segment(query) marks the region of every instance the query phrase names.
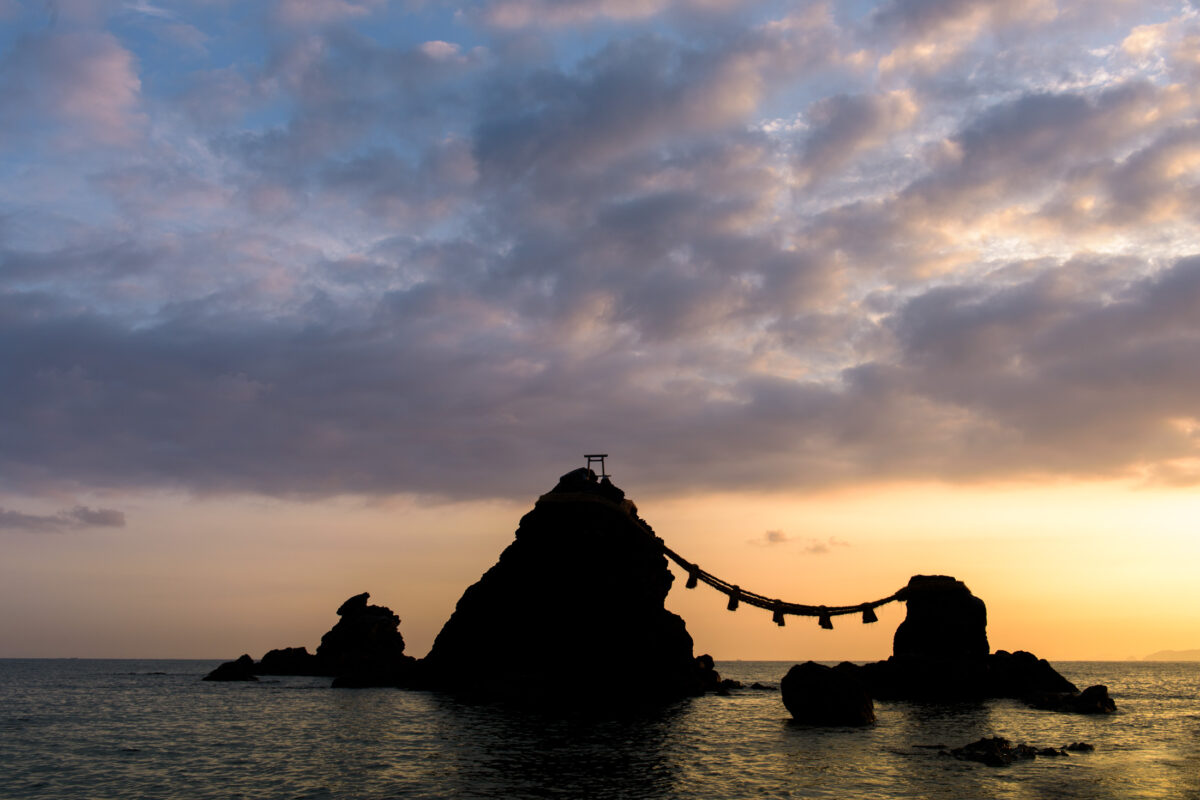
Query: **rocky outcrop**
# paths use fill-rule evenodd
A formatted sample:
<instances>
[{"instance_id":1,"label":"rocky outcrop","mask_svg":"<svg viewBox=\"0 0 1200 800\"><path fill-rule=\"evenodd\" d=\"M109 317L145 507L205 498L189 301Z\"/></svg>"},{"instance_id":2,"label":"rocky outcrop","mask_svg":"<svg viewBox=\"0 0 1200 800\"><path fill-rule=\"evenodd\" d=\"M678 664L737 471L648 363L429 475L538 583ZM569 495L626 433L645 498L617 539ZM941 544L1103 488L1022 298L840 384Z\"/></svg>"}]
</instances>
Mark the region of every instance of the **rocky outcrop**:
<instances>
[{"instance_id":1,"label":"rocky outcrop","mask_svg":"<svg viewBox=\"0 0 1200 800\"><path fill-rule=\"evenodd\" d=\"M421 666L429 687L511 701L567 707L658 704L700 693L721 683L710 662L693 658L693 642L681 618L665 609L664 602L674 580L657 539L619 488L583 469L569 473L521 519L514 541L502 552L497 563L464 593ZM630 673L618 673L611 660L618 655Z\"/></svg>"},{"instance_id":2,"label":"rocky outcrop","mask_svg":"<svg viewBox=\"0 0 1200 800\"><path fill-rule=\"evenodd\" d=\"M873 699L950 701L995 698L1044 699L1042 707L1069 710L1078 704L1079 691L1045 660L1025 651L988 653L986 606L962 582L947 576L913 576L901 594L907 605L906 617L894 634L892 658L853 668ZM1081 704L1098 705L1093 696Z\"/></svg>"},{"instance_id":3,"label":"rocky outcrop","mask_svg":"<svg viewBox=\"0 0 1200 800\"><path fill-rule=\"evenodd\" d=\"M912 577L902 593L907 606L906 618L898 627L893 638L893 654L899 658L915 658L929 660L969 660L987 656L990 651L986 632L987 618L985 602L973 595L963 582L948 576L930 576L918 575Z\"/></svg>"},{"instance_id":4,"label":"rocky outcrop","mask_svg":"<svg viewBox=\"0 0 1200 800\"><path fill-rule=\"evenodd\" d=\"M1003 737L980 738L981 739L958 748L950 749L947 753L959 759L979 762L991 766L1006 766L1020 760L1030 760L1040 757L1066 757L1068 748L1037 747L1022 743L1016 744ZM1069 747L1079 748L1081 742Z\"/></svg>"},{"instance_id":5,"label":"rocky outcrop","mask_svg":"<svg viewBox=\"0 0 1200 800\"><path fill-rule=\"evenodd\" d=\"M872 698L858 676L856 666L847 662L833 668L810 661L792 667L782 680L780 686L783 703L796 721L808 724L828 726L861 726L873 724L876 720Z\"/></svg>"},{"instance_id":6,"label":"rocky outcrop","mask_svg":"<svg viewBox=\"0 0 1200 800\"><path fill-rule=\"evenodd\" d=\"M416 660L404 654L405 643L398 629L400 618L387 607L368 604L369 594L365 592L348 599L336 612L340 618L333 628L323 636L315 656L327 674L336 676L333 686L354 688L372 686L404 686L412 682Z\"/></svg>"},{"instance_id":7,"label":"rocky outcrop","mask_svg":"<svg viewBox=\"0 0 1200 800\"><path fill-rule=\"evenodd\" d=\"M398 629L400 618L385 606L368 605L369 593L364 592L345 601L337 611L340 620L323 637L315 655L309 653L305 647L293 647L271 650L256 664L248 654L222 665L207 676L204 680L257 680L256 675L297 675L334 677L334 687L409 686L416 682L416 660L404 654L405 643ZM249 677L225 677L243 675Z\"/></svg>"},{"instance_id":8,"label":"rocky outcrop","mask_svg":"<svg viewBox=\"0 0 1200 800\"><path fill-rule=\"evenodd\" d=\"M232 681L258 681L254 672L255 664L251 656L246 653L235 660L223 663L203 677L202 680L227 682Z\"/></svg>"},{"instance_id":9,"label":"rocky outcrop","mask_svg":"<svg viewBox=\"0 0 1200 800\"><path fill-rule=\"evenodd\" d=\"M255 673L262 675L324 675L328 674L323 668L319 660L315 655L308 652L306 647L291 647L287 648L269 650L255 666Z\"/></svg>"},{"instance_id":10,"label":"rocky outcrop","mask_svg":"<svg viewBox=\"0 0 1200 800\"><path fill-rule=\"evenodd\" d=\"M1093 685L1080 692L1051 692L1040 694L1027 698L1032 706L1039 709L1084 714L1106 714L1115 712L1116 706L1108 693L1107 687L1103 685Z\"/></svg>"}]
</instances>

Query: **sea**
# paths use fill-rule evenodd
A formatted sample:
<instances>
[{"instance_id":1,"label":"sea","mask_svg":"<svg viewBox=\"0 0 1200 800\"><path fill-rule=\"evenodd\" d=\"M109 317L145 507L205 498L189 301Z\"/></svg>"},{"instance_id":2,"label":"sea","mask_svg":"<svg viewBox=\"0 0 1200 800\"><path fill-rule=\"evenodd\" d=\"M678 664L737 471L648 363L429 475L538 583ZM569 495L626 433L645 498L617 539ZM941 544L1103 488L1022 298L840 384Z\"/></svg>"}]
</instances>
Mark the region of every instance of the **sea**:
<instances>
[{"instance_id":1,"label":"sea","mask_svg":"<svg viewBox=\"0 0 1200 800\"><path fill-rule=\"evenodd\" d=\"M1058 662L1056 668L1079 686L1106 684L1119 707L1113 716L1085 716L1033 710L1013 700L943 705L877 701L877 724L863 729L808 727L791 722L778 691L750 689L686 700L648 714L603 717L574 715L567 696L556 715L523 712L496 705L467 703L446 695L390 689L331 689L327 678L269 677L257 683L212 683L199 680L219 661L151 660L9 660L0 660L0 798L341 799L450 798L944 798L948 800L1018 798L1200 798L1200 663ZM1096 750L993 767L953 758L945 750L993 735L1045 748L1087 741ZM716 664L724 677L776 687L791 662L729 661ZM614 680L636 681L636 665L613 662Z\"/></svg>"}]
</instances>

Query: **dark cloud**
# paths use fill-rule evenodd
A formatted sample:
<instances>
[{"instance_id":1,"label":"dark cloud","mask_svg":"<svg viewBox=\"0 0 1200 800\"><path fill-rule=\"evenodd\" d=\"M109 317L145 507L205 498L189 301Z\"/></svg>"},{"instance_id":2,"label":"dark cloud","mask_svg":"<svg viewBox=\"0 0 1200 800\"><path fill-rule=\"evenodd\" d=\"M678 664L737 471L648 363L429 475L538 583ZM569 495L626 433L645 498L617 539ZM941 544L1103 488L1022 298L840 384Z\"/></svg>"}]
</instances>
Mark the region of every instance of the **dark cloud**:
<instances>
[{"instance_id":1,"label":"dark cloud","mask_svg":"<svg viewBox=\"0 0 1200 800\"><path fill-rule=\"evenodd\" d=\"M7 509L0 508L0 530L10 530L36 533L51 532L59 532L92 528L125 527L125 516L123 512L109 509L92 509L82 506L77 506L71 509L64 510L52 515L29 514Z\"/></svg>"},{"instance_id":2,"label":"dark cloud","mask_svg":"<svg viewBox=\"0 0 1200 800\"><path fill-rule=\"evenodd\" d=\"M146 488L316 496L413 492L452 497L514 496L598 446L612 453L619 480L661 490L807 487L868 480L1132 475L1183 485L1195 475L1197 387L1190 359L1196 345L1196 99L1184 81L1191 23L1172 19L1139 35L1137 53L1161 53L1171 63L1138 68L1119 46L1083 49L1060 35L1070 21L1046 4L927 0L884 4L860 31L820 6L715 8L695 17L695 3L515 2L474 9L425 37L407 33L399 4L305 0L250 16L257 49L232 58L218 43L231 3L198 20L183 5L171 11L207 39L181 62L102 29L104 13L61 30L23 32L0 66L0 113L33 148L0 190L0 488L24 492ZM1001 49L983 33L1022 30ZM1060 49L1071 54L1069 70L1051 68ZM804 539L813 554L838 543Z\"/></svg>"}]
</instances>

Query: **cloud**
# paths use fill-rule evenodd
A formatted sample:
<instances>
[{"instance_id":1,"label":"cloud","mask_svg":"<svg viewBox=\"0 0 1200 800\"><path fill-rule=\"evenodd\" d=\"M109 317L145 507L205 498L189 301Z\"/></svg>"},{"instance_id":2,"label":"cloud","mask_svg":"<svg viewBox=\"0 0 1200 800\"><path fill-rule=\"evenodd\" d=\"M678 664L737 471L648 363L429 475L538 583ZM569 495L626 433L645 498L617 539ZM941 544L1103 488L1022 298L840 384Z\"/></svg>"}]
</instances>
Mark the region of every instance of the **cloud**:
<instances>
[{"instance_id":1,"label":"cloud","mask_svg":"<svg viewBox=\"0 0 1200 800\"><path fill-rule=\"evenodd\" d=\"M387 0L279 0L273 12L277 19L288 25L301 26L326 24L345 20L362 18L368 16L387 5Z\"/></svg>"},{"instance_id":2,"label":"cloud","mask_svg":"<svg viewBox=\"0 0 1200 800\"><path fill-rule=\"evenodd\" d=\"M97 7L45 29L23 17L0 71L4 141L19 144L0 191L0 490L33 494L108 488L304 495L419 493L444 497L508 497L544 483L548 468L603 442L619 483L646 491L806 488L869 481L1122 476L1182 485L1196 473L1195 291L1198 163L1194 20L1109 8L1081 48L1074 9L964 1L892 2L865 20L812 3L772 18L772 7L673 2L633 5L590 2L493 4L508 22L438 9L369 2L281 3L230 33L233 3L171 5L184 53L155 18ZM839 543L779 536L798 552Z\"/></svg>"},{"instance_id":3,"label":"cloud","mask_svg":"<svg viewBox=\"0 0 1200 800\"><path fill-rule=\"evenodd\" d=\"M804 552L811 555L825 555L831 553L834 548L850 546L848 542L843 541L831 536L827 540L809 539L803 547Z\"/></svg>"},{"instance_id":4,"label":"cloud","mask_svg":"<svg viewBox=\"0 0 1200 800\"><path fill-rule=\"evenodd\" d=\"M836 547L850 547L849 543L832 536L825 539L820 539L812 537L795 537L789 536L780 530L768 530L759 538L749 540L749 544L772 547L787 544L797 545L801 553L808 555L826 555L832 552Z\"/></svg>"},{"instance_id":5,"label":"cloud","mask_svg":"<svg viewBox=\"0 0 1200 800\"><path fill-rule=\"evenodd\" d=\"M92 528L125 527L125 516L123 512L109 509L92 509L82 506L77 506L71 509L64 510L52 515L36 515L0 508L0 530L11 530L36 533L51 532L60 532Z\"/></svg>"},{"instance_id":6,"label":"cloud","mask_svg":"<svg viewBox=\"0 0 1200 800\"><path fill-rule=\"evenodd\" d=\"M0 120L13 129L36 130L43 119L52 119L60 125L59 136L77 147L89 142L122 146L138 141L145 122L140 106L141 83L135 58L112 34L92 31L69 31L25 36L19 39L0 64Z\"/></svg>"}]
</instances>

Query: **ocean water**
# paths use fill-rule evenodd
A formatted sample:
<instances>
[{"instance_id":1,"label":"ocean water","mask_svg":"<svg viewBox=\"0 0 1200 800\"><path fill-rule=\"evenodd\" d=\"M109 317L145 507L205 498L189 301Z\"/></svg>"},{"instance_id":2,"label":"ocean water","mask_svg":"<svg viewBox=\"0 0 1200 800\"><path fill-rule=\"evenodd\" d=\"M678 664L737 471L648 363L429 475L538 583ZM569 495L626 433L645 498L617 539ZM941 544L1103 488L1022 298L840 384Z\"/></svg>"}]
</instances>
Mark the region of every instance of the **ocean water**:
<instances>
[{"instance_id":1,"label":"ocean water","mask_svg":"<svg viewBox=\"0 0 1200 800\"><path fill-rule=\"evenodd\" d=\"M708 696L685 701L654 713L611 719L551 718L429 693L382 689L332 690L327 679L281 678L246 684L201 682L217 661L77 660L0 660L0 798L307 798L881 798L1113 798L1200 798L1200 663L1059 662L1054 666L1079 686L1105 682L1120 708L1115 716L1093 717L1034 711L1013 700L943 706L876 702L877 725L865 729L804 727L791 722L778 692L743 690L729 697ZM1087 741L1096 751L992 767L942 756L937 745L958 746L993 734L1042 747ZM723 676L778 685L790 662L717 662ZM635 680L634 670L615 665L613 674Z\"/></svg>"}]
</instances>

